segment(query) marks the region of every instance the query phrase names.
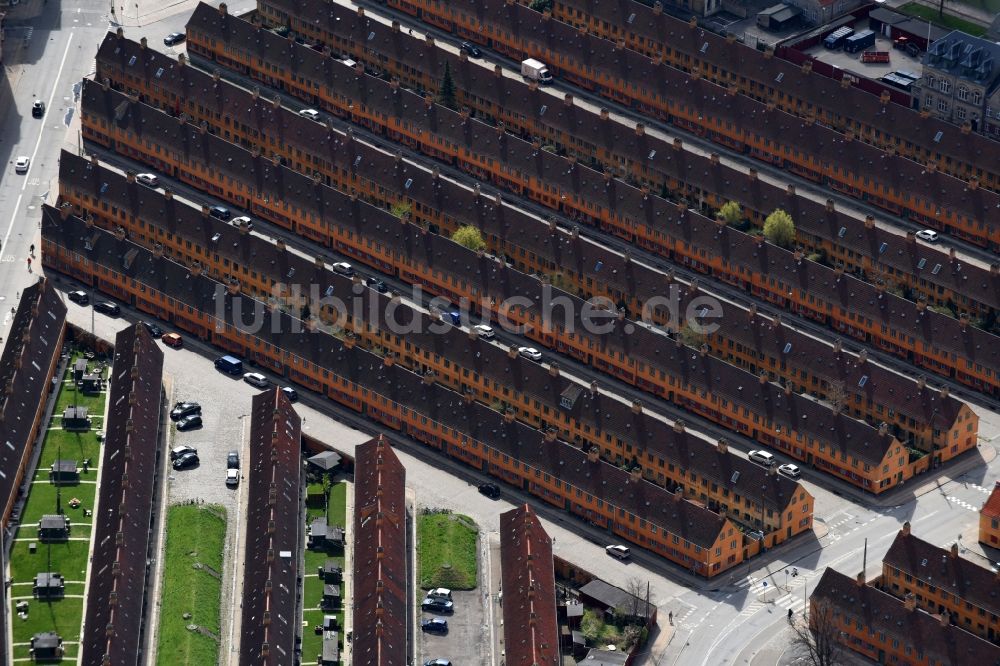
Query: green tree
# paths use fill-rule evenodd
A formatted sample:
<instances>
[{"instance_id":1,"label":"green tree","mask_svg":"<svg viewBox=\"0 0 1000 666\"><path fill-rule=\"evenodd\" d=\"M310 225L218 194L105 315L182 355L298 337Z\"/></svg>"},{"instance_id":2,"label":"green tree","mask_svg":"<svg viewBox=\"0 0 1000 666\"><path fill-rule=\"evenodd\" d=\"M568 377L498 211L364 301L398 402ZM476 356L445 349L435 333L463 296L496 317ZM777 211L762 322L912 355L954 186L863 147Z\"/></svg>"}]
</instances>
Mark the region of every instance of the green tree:
<instances>
[{"instance_id":1,"label":"green tree","mask_svg":"<svg viewBox=\"0 0 1000 666\"><path fill-rule=\"evenodd\" d=\"M553 0L532 0L528 7L531 9L540 12L551 11L553 7Z\"/></svg>"},{"instance_id":2,"label":"green tree","mask_svg":"<svg viewBox=\"0 0 1000 666\"><path fill-rule=\"evenodd\" d=\"M455 87L449 62L446 63L439 91L438 100L440 103L450 109L456 109Z\"/></svg>"},{"instance_id":3,"label":"green tree","mask_svg":"<svg viewBox=\"0 0 1000 666\"><path fill-rule=\"evenodd\" d=\"M729 201L722 206L718 212L718 217L726 223L731 225L741 222L743 218L743 214L741 208L737 202L733 201Z\"/></svg>"},{"instance_id":4,"label":"green tree","mask_svg":"<svg viewBox=\"0 0 1000 666\"><path fill-rule=\"evenodd\" d=\"M476 251L482 250L486 248L486 244L479 230L471 225L465 225L458 228L452 235L452 240L469 249Z\"/></svg>"},{"instance_id":5,"label":"green tree","mask_svg":"<svg viewBox=\"0 0 1000 666\"><path fill-rule=\"evenodd\" d=\"M787 248L791 246L795 240L796 235L796 231L792 217L788 213L781 209L777 209L766 218L764 228L764 234L767 240L779 246Z\"/></svg>"},{"instance_id":6,"label":"green tree","mask_svg":"<svg viewBox=\"0 0 1000 666\"><path fill-rule=\"evenodd\" d=\"M395 216L399 218L402 218L410 214L412 209L411 204L407 202L399 201L391 206L390 212Z\"/></svg>"}]
</instances>

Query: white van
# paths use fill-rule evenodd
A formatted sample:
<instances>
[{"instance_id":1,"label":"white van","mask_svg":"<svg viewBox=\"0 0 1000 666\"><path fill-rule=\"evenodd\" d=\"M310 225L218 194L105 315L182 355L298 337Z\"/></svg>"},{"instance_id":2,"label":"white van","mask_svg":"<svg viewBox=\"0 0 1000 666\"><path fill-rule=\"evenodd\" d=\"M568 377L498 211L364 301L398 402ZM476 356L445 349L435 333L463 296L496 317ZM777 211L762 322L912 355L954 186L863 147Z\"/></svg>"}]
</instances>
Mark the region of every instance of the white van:
<instances>
[{"instance_id":1,"label":"white van","mask_svg":"<svg viewBox=\"0 0 1000 666\"><path fill-rule=\"evenodd\" d=\"M750 460L769 467L775 464L775 458L771 453L760 450L753 450L748 453L748 457Z\"/></svg>"},{"instance_id":2,"label":"white van","mask_svg":"<svg viewBox=\"0 0 1000 666\"><path fill-rule=\"evenodd\" d=\"M243 375L244 381L258 388L266 388L270 385L268 379L262 374L253 372L249 372Z\"/></svg>"},{"instance_id":3,"label":"white van","mask_svg":"<svg viewBox=\"0 0 1000 666\"><path fill-rule=\"evenodd\" d=\"M433 598L442 599L450 601L452 600L452 593L450 589L444 588L438 588L430 589L425 595L429 598Z\"/></svg>"},{"instance_id":4,"label":"white van","mask_svg":"<svg viewBox=\"0 0 1000 666\"><path fill-rule=\"evenodd\" d=\"M630 555L630 549L622 545L608 545L606 548L606 553L611 556L621 560L629 559Z\"/></svg>"}]
</instances>

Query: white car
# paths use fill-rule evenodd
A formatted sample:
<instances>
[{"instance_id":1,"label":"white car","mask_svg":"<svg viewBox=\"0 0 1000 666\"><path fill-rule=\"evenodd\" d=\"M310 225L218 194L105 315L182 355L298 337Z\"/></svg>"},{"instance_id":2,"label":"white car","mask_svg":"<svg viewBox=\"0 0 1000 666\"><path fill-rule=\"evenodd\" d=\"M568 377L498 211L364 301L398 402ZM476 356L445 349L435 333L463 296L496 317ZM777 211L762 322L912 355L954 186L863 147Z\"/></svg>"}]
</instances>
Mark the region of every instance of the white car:
<instances>
[{"instance_id":1,"label":"white car","mask_svg":"<svg viewBox=\"0 0 1000 666\"><path fill-rule=\"evenodd\" d=\"M304 109L299 111L299 115L306 118L316 121L318 121L320 117L319 112L313 109Z\"/></svg>"},{"instance_id":2,"label":"white car","mask_svg":"<svg viewBox=\"0 0 1000 666\"><path fill-rule=\"evenodd\" d=\"M534 348L530 347L522 347L524 346L518 348L518 353L522 356L531 360L538 362L542 361L542 355L540 351Z\"/></svg>"},{"instance_id":3,"label":"white car","mask_svg":"<svg viewBox=\"0 0 1000 666\"><path fill-rule=\"evenodd\" d=\"M431 598L435 598L444 599L450 601L452 600L452 593L450 589L440 587L429 590L426 594L426 597Z\"/></svg>"},{"instance_id":4,"label":"white car","mask_svg":"<svg viewBox=\"0 0 1000 666\"><path fill-rule=\"evenodd\" d=\"M621 545L608 545L606 548L606 553L611 556L621 560L624 560L630 558L630 550L628 547Z\"/></svg>"},{"instance_id":5,"label":"white car","mask_svg":"<svg viewBox=\"0 0 1000 666\"><path fill-rule=\"evenodd\" d=\"M336 272L342 275L349 276L353 276L354 270L351 264L346 262L337 262L332 264L332 269Z\"/></svg>"},{"instance_id":6,"label":"white car","mask_svg":"<svg viewBox=\"0 0 1000 666\"><path fill-rule=\"evenodd\" d=\"M227 486L235 486L239 484L240 475L238 469L227 469L225 482Z\"/></svg>"},{"instance_id":7,"label":"white car","mask_svg":"<svg viewBox=\"0 0 1000 666\"><path fill-rule=\"evenodd\" d=\"M136 175L136 180L140 183L149 187L157 187L159 183L157 176L153 174L149 173L140 173Z\"/></svg>"},{"instance_id":8,"label":"white car","mask_svg":"<svg viewBox=\"0 0 1000 666\"><path fill-rule=\"evenodd\" d=\"M269 385L269 381L263 374L252 372L248 372L243 375L244 381L258 388L267 388Z\"/></svg>"},{"instance_id":9,"label":"white car","mask_svg":"<svg viewBox=\"0 0 1000 666\"><path fill-rule=\"evenodd\" d=\"M939 235L936 231L928 229L924 229L916 232L916 237L929 242L934 242L938 240Z\"/></svg>"},{"instance_id":10,"label":"white car","mask_svg":"<svg viewBox=\"0 0 1000 666\"><path fill-rule=\"evenodd\" d=\"M779 466L778 468L778 472L787 477L793 479L798 479L801 475L801 469L796 465L787 463Z\"/></svg>"},{"instance_id":11,"label":"white car","mask_svg":"<svg viewBox=\"0 0 1000 666\"><path fill-rule=\"evenodd\" d=\"M775 463L775 458L772 453L760 450L752 450L747 454L750 460L769 467Z\"/></svg>"},{"instance_id":12,"label":"white car","mask_svg":"<svg viewBox=\"0 0 1000 666\"><path fill-rule=\"evenodd\" d=\"M493 328L487 325L483 324L480 324L473 326L473 330L481 337L485 339L493 339L495 335Z\"/></svg>"},{"instance_id":13,"label":"white car","mask_svg":"<svg viewBox=\"0 0 1000 666\"><path fill-rule=\"evenodd\" d=\"M231 224L236 227L240 228L245 226L247 230L251 230L253 227L253 223L251 218L247 216L239 216L232 219Z\"/></svg>"},{"instance_id":14,"label":"white car","mask_svg":"<svg viewBox=\"0 0 1000 666\"><path fill-rule=\"evenodd\" d=\"M26 156L18 156L15 162L15 172L19 174L27 173L28 169L30 165L30 158Z\"/></svg>"}]
</instances>

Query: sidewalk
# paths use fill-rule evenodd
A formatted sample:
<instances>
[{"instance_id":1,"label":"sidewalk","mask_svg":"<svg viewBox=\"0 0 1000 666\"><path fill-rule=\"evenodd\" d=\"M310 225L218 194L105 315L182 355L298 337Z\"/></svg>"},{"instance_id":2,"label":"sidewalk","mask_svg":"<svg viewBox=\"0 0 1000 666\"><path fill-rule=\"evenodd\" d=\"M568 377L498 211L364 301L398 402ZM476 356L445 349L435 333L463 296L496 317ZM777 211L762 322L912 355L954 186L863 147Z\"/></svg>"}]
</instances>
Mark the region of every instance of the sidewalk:
<instances>
[{"instance_id":1,"label":"sidewalk","mask_svg":"<svg viewBox=\"0 0 1000 666\"><path fill-rule=\"evenodd\" d=\"M953 15L984 26L989 26L997 15L983 8L976 7L966 3L952 0L945 4L944 11L946 15ZM938 10L940 3L936 0L912 0L918 4ZM888 4L893 8L897 8L911 2L910 0L893 0Z\"/></svg>"}]
</instances>

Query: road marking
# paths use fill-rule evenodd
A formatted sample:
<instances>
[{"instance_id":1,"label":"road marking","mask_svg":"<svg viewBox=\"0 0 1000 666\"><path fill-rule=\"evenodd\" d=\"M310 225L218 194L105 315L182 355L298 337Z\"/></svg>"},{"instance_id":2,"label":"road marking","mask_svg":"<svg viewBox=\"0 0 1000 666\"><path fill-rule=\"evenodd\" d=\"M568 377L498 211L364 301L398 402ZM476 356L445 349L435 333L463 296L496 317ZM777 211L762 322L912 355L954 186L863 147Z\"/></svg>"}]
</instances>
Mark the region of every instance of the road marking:
<instances>
[{"instance_id":1,"label":"road marking","mask_svg":"<svg viewBox=\"0 0 1000 666\"><path fill-rule=\"evenodd\" d=\"M1 247L6 247L7 245L19 212L20 205L24 191L28 185L28 176L37 156L44 129L44 124L40 129L36 143L30 159L29 170L25 175L25 179L23 184L13 211L12 217L2 243ZM66 46L54 83L53 88L48 101L47 108L50 109L59 85L59 81L63 72L71 45L75 33L72 29L67 40Z\"/></svg>"}]
</instances>

